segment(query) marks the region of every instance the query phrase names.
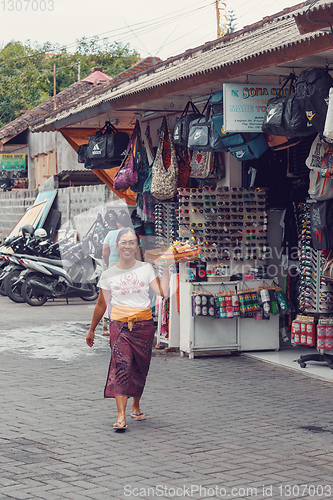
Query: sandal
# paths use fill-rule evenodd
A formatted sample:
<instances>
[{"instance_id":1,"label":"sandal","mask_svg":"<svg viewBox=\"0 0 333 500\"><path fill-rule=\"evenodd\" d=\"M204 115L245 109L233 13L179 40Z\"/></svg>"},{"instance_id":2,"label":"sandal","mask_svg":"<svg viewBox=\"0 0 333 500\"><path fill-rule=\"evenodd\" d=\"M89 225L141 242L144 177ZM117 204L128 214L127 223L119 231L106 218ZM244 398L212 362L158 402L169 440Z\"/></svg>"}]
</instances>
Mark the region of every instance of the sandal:
<instances>
[{"instance_id":1,"label":"sandal","mask_svg":"<svg viewBox=\"0 0 333 500\"><path fill-rule=\"evenodd\" d=\"M113 425L114 432L115 431L125 431L127 429L127 425L126 424L122 426L120 425L117 426L116 424L121 424L126 421L123 419L124 420L118 421Z\"/></svg>"},{"instance_id":2,"label":"sandal","mask_svg":"<svg viewBox=\"0 0 333 500\"><path fill-rule=\"evenodd\" d=\"M145 416L142 411L141 413L132 413L131 416L134 420L139 421L141 421L146 420L146 416Z\"/></svg>"}]
</instances>

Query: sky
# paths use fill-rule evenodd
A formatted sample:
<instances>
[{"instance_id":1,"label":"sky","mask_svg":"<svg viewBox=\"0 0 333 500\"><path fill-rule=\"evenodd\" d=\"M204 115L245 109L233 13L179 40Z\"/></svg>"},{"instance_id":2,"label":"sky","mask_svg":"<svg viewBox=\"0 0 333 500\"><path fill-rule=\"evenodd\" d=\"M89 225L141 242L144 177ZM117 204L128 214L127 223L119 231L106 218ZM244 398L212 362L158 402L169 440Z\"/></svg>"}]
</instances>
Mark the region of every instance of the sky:
<instances>
[{"instance_id":1,"label":"sky","mask_svg":"<svg viewBox=\"0 0 333 500\"><path fill-rule=\"evenodd\" d=\"M151 0L81 0L77 2L66 0L0 0L0 48L12 40L37 42L41 44L47 41L65 46L68 52L75 49L75 41L84 37L88 39L97 35L100 39L107 38L109 42L117 41L136 49L142 57L155 56L165 59L215 39L217 31L215 0L165 0L157 9L158 2ZM233 9L236 19L236 28L240 29L245 26L300 2L296 0L234 0L225 0L226 11Z\"/></svg>"}]
</instances>

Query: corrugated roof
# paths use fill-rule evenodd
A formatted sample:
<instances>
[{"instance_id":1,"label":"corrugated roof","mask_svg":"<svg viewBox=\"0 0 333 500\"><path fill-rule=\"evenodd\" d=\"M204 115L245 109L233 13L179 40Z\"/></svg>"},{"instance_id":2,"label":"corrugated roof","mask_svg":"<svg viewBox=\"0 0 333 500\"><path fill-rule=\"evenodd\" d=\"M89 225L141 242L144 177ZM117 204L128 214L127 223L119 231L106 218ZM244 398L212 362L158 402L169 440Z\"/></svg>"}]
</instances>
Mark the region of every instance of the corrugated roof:
<instances>
[{"instance_id":1,"label":"corrugated roof","mask_svg":"<svg viewBox=\"0 0 333 500\"><path fill-rule=\"evenodd\" d=\"M0 140L7 138L9 140L25 130L36 121L43 120L47 117L64 109L74 106L84 98L90 96L94 93L99 93L101 89L102 85L98 86L98 83L103 82L103 88L116 85L123 80L139 73L162 61L160 58L152 57L148 57L141 60L131 67L112 78L98 70L94 71L91 75L79 81L74 83L70 86L57 94L56 98L57 110L54 110L54 98L52 97L41 104L0 128Z\"/></svg>"},{"instance_id":2,"label":"corrugated roof","mask_svg":"<svg viewBox=\"0 0 333 500\"><path fill-rule=\"evenodd\" d=\"M103 102L113 102L120 98L124 98L160 87L166 87L170 84L191 79L196 75L209 74L216 70L244 62L255 58L262 54L268 54L274 51L280 51L286 47L308 42L318 37L325 36L324 32L318 31L308 34L300 35L294 16L306 12L312 1L308 1L287 9L273 16L268 17L235 33L227 35L220 39L209 42L195 49L191 49L176 57L171 58L152 67L148 70L129 77L121 83L112 82L92 95L76 101L75 106L69 106L62 112L53 114L45 120L40 119L35 121L36 125L42 123L46 126L51 124L56 120L60 120L72 114L94 107ZM320 9L327 8L332 9L332 2L320 0L315 8Z\"/></svg>"}]
</instances>

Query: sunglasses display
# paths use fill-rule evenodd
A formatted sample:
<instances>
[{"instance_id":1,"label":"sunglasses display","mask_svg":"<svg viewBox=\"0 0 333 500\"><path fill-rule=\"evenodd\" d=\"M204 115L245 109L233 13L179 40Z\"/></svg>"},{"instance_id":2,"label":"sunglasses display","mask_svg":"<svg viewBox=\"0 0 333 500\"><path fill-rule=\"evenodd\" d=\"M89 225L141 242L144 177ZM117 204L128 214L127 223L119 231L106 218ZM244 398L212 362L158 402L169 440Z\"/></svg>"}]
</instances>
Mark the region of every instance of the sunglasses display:
<instances>
[{"instance_id":1,"label":"sunglasses display","mask_svg":"<svg viewBox=\"0 0 333 500\"><path fill-rule=\"evenodd\" d=\"M179 225L179 236L182 241L188 241L202 244L204 248L204 260L211 262L218 260L234 259L240 261L264 260L269 254L266 235L268 219L266 209L266 199L267 193L265 188L242 188L218 186L211 186L207 185L199 188L178 188L179 207L176 214Z\"/></svg>"}]
</instances>

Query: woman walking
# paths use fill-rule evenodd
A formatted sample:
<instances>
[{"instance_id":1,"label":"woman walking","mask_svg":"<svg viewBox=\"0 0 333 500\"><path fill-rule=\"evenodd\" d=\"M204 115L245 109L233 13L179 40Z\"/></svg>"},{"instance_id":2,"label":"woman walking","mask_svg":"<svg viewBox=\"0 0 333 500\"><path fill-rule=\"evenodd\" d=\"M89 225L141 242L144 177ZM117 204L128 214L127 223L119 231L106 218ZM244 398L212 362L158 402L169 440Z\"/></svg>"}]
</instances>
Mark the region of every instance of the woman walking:
<instances>
[{"instance_id":1,"label":"woman walking","mask_svg":"<svg viewBox=\"0 0 333 500\"><path fill-rule=\"evenodd\" d=\"M136 420L145 420L146 418L140 407L140 400L144 387L150 364L154 331L154 326L149 295L149 287L158 295L167 296L169 284L169 275L168 268L164 267L161 279L156 276L153 265L135 260L135 255L138 249L138 242L135 232L130 228L123 228L118 234L116 243L119 254L119 262L102 273L99 283L100 293L94 311L90 328L86 337L86 342L91 348L94 343L94 332L106 309L109 305L110 323L110 344L112 351L108 375L103 397L116 399L118 417L113 427L116 431L123 431L127 429L126 418L126 407L128 398L133 396L131 417Z\"/></svg>"}]
</instances>

